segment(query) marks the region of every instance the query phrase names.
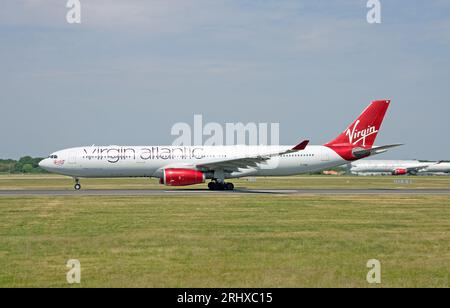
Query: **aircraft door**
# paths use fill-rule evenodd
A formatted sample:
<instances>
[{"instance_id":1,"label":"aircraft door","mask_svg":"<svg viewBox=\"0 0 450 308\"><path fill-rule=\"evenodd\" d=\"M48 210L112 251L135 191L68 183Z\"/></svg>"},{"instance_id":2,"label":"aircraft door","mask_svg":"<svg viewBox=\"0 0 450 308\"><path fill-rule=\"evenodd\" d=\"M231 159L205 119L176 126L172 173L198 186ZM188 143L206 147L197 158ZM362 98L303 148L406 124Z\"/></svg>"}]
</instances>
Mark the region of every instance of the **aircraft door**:
<instances>
[{"instance_id":1,"label":"aircraft door","mask_svg":"<svg viewBox=\"0 0 450 308\"><path fill-rule=\"evenodd\" d=\"M76 164L77 162L77 152L75 151L73 151L69 153L69 157L68 162L70 164Z\"/></svg>"},{"instance_id":2,"label":"aircraft door","mask_svg":"<svg viewBox=\"0 0 450 308\"><path fill-rule=\"evenodd\" d=\"M328 151L324 150L322 150L321 153L321 160L322 162L326 162L330 161L330 155Z\"/></svg>"}]
</instances>

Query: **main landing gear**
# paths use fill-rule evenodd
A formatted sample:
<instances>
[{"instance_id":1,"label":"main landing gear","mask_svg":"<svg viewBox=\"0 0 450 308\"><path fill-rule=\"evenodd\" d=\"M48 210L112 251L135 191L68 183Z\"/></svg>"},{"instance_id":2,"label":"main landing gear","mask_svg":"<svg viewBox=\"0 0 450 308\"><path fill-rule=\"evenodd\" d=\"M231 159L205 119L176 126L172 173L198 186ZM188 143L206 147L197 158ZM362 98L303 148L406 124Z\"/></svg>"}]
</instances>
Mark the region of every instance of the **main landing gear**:
<instances>
[{"instance_id":1,"label":"main landing gear","mask_svg":"<svg viewBox=\"0 0 450 308\"><path fill-rule=\"evenodd\" d=\"M79 182L80 182L79 179L75 179L75 184L74 188L77 192L78 191L81 189L81 186Z\"/></svg>"},{"instance_id":2,"label":"main landing gear","mask_svg":"<svg viewBox=\"0 0 450 308\"><path fill-rule=\"evenodd\" d=\"M211 190L217 191L218 190L224 190L233 191L234 189L234 184L230 183L222 183L215 181L213 181L208 184L208 188Z\"/></svg>"}]
</instances>

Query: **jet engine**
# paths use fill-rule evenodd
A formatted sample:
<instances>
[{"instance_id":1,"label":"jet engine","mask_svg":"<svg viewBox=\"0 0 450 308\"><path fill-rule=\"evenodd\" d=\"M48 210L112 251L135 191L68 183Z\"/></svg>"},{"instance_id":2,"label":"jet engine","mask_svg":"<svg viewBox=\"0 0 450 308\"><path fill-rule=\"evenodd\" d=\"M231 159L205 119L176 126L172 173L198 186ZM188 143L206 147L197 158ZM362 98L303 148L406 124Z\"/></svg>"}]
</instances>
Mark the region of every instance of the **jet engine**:
<instances>
[{"instance_id":1,"label":"jet engine","mask_svg":"<svg viewBox=\"0 0 450 308\"><path fill-rule=\"evenodd\" d=\"M171 168L163 170L163 175L160 180L160 184L171 186L186 186L204 183L205 181L205 174L201 171L189 169L184 169Z\"/></svg>"},{"instance_id":2,"label":"jet engine","mask_svg":"<svg viewBox=\"0 0 450 308\"><path fill-rule=\"evenodd\" d=\"M406 175L408 174L408 170L404 168L398 168L394 170L392 174L395 175Z\"/></svg>"}]
</instances>

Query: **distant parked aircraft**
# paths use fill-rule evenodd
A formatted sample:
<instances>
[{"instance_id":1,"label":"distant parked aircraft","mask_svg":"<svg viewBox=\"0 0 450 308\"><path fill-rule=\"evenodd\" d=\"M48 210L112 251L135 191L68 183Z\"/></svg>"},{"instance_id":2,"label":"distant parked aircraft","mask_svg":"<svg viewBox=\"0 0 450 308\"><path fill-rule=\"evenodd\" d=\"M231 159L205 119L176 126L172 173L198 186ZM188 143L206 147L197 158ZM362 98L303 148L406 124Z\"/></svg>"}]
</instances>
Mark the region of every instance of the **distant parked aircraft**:
<instances>
[{"instance_id":1,"label":"distant parked aircraft","mask_svg":"<svg viewBox=\"0 0 450 308\"><path fill-rule=\"evenodd\" d=\"M416 160L363 160L351 163L349 166L350 173L357 175L381 174L402 175L432 174L441 174L450 173L450 163L438 162L427 162Z\"/></svg>"},{"instance_id":2,"label":"distant parked aircraft","mask_svg":"<svg viewBox=\"0 0 450 308\"><path fill-rule=\"evenodd\" d=\"M387 110L390 104L388 100L373 101L355 121L340 135L334 140L322 146L308 146L308 139L295 146L196 146L192 147L156 146L143 146L139 147L123 146L97 146L67 149L54 153L40 163L41 167L51 172L70 176L75 179L75 190L81 189L79 178L136 177L154 177L160 179L161 184L172 186L184 186L204 183L206 179L212 179L208 186L212 190L233 190L235 185L224 181L232 178L264 176L287 176L311 172L342 165L363 158L385 152L389 149L399 145L373 146Z\"/></svg>"}]
</instances>

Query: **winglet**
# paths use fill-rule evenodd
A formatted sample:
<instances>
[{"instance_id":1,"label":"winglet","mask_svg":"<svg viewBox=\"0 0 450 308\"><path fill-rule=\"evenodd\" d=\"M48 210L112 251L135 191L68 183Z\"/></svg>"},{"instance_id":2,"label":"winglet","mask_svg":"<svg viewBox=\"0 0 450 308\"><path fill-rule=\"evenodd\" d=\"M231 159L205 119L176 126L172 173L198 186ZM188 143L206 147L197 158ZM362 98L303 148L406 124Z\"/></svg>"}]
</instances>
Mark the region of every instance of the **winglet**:
<instances>
[{"instance_id":1,"label":"winglet","mask_svg":"<svg viewBox=\"0 0 450 308\"><path fill-rule=\"evenodd\" d=\"M309 143L310 141L308 140L306 140L296 146L291 150L295 151L301 151L305 149Z\"/></svg>"}]
</instances>

